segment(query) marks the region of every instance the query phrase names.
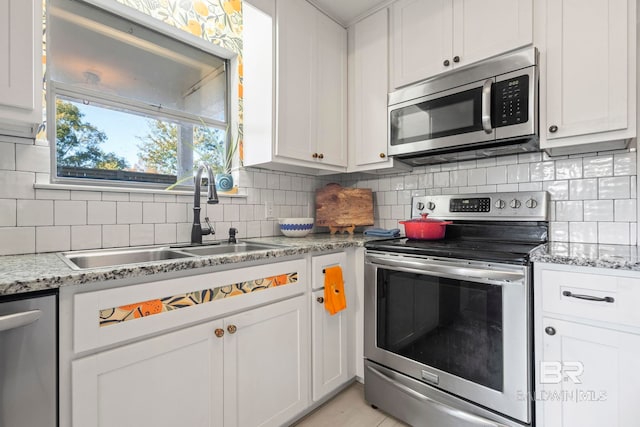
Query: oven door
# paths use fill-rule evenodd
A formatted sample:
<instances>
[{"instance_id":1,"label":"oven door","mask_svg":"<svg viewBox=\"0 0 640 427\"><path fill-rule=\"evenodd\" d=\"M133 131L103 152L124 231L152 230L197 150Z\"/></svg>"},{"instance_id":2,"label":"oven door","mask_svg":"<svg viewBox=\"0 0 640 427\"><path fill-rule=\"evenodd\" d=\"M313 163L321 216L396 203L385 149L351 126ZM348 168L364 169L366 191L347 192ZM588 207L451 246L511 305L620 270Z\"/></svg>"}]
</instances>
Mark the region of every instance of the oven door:
<instances>
[{"instance_id":1,"label":"oven door","mask_svg":"<svg viewBox=\"0 0 640 427\"><path fill-rule=\"evenodd\" d=\"M399 103L388 106L389 122L388 155L412 154L430 150L439 150L469 144L495 140L495 133L491 123L491 89L494 79L488 79Z\"/></svg>"},{"instance_id":2,"label":"oven door","mask_svg":"<svg viewBox=\"0 0 640 427\"><path fill-rule=\"evenodd\" d=\"M367 359L457 396L526 423L531 421L531 405L527 398L531 389L529 267L523 266L485 263L461 260L426 258L368 251L366 259L365 275L365 355Z\"/></svg>"}]
</instances>

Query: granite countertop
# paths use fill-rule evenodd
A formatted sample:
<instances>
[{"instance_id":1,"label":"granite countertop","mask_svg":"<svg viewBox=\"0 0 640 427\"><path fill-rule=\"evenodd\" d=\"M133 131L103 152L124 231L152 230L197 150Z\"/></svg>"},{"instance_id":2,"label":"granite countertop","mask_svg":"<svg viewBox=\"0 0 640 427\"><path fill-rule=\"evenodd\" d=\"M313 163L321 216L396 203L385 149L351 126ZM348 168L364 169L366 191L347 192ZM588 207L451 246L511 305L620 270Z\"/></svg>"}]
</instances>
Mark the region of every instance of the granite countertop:
<instances>
[{"instance_id":1,"label":"granite countertop","mask_svg":"<svg viewBox=\"0 0 640 427\"><path fill-rule=\"evenodd\" d=\"M539 262L579 266L595 267L636 271L640 271L640 260L638 246L624 245L614 245L560 242L550 242L534 252L531 257L532 262Z\"/></svg>"},{"instance_id":2,"label":"granite countertop","mask_svg":"<svg viewBox=\"0 0 640 427\"><path fill-rule=\"evenodd\" d=\"M351 236L345 235L312 234L302 238L275 237L248 239L253 242L270 243L284 246L281 248L224 255L202 256L125 265L116 267L105 267L82 270L74 270L65 264L56 253L7 256L0 256L0 296L43 290L54 289L65 286L80 285L119 279L141 277L149 275L236 263L304 254L310 252L318 252L343 248L363 246L365 242L372 239L359 234Z\"/></svg>"}]
</instances>

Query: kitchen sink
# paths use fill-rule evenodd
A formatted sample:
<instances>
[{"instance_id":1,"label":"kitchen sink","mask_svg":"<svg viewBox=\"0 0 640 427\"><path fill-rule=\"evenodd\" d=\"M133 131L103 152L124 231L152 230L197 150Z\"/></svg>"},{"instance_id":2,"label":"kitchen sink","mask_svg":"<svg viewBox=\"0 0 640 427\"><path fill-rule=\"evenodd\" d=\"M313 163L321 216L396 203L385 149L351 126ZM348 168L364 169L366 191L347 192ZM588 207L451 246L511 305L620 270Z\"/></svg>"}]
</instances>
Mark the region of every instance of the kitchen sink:
<instances>
[{"instance_id":1,"label":"kitchen sink","mask_svg":"<svg viewBox=\"0 0 640 427\"><path fill-rule=\"evenodd\" d=\"M61 254L61 258L73 269L88 269L102 267L111 267L136 263L186 258L190 257L193 255L164 247L157 248L137 248L131 249L101 250L81 252L67 252Z\"/></svg>"},{"instance_id":2,"label":"kitchen sink","mask_svg":"<svg viewBox=\"0 0 640 427\"><path fill-rule=\"evenodd\" d=\"M138 263L186 258L198 256L221 255L272 249L283 247L279 245L246 242L233 244L224 243L193 246L127 248L85 251L79 252L66 252L59 254L62 260L73 269L78 270L106 267L115 267L123 265Z\"/></svg>"},{"instance_id":3,"label":"kitchen sink","mask_svg":"<svg viewBox=\"0 0 640 427\"><path fill-rule=\"evenodd\" d=\"M239 243L231 244L223 243L219 245L211 246L201 246L185 247L178 249L182 252L194 255L202 256L213 255L230 254L242 252L246 252L281 248L281 245L266 244L249 242L241 242Z\"/></svg>"}]
</instances>

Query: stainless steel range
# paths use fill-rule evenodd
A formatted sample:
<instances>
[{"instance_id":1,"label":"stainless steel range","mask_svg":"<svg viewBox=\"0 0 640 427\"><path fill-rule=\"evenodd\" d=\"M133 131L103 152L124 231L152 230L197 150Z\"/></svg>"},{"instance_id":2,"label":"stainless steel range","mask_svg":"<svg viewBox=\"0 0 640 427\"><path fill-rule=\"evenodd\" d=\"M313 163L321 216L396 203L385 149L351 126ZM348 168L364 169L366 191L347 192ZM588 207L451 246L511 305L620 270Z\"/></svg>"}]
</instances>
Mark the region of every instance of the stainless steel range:
<instances>
[{"instance_id":1,"label":"stainless steel range","mask_svg":"<svg viewBox=\"0 0 640 427\"><path fill-rule=\"evenodd\" d=\"M396 239L366 243L365 293L365 398L371 404L414 426L446 427L485 426L519 426L532 424L533 410L530 397L533 383L532 356L532 273L529 258L531 251L548 240L548 194L544 192L526 192L413 197L412 218L426 212L434 218L452 220L443 240L427 241Z\"/></svg>"}]
</instances>

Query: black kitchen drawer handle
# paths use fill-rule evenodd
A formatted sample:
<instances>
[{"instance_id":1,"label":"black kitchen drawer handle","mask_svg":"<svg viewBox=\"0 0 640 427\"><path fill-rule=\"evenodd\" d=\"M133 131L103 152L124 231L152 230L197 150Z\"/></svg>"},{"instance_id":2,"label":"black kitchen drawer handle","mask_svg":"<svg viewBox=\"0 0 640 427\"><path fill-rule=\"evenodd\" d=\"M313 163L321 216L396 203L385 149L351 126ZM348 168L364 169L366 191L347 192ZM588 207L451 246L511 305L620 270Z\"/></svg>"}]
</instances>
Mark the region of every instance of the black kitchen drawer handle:
<instances>
[{"instance_id":1,"label":"black kitchen drawer handle","mask_svg":"<svg viewBox=\"0 0 640 427\"><path fill-rule=\"evenodd\" d=\"M564 291L561 293L565 296L580 299L591 301L612 303L615 301L613 297L605 296L607 297L598 297L589 295L577 294L573 294L572 292L568 291Z\"/></svg>"}]
</instances>

